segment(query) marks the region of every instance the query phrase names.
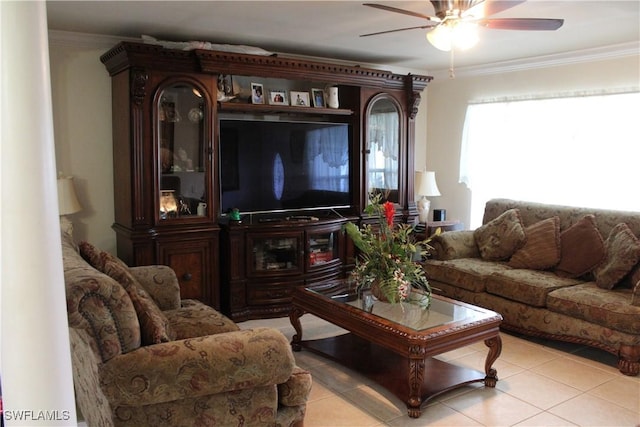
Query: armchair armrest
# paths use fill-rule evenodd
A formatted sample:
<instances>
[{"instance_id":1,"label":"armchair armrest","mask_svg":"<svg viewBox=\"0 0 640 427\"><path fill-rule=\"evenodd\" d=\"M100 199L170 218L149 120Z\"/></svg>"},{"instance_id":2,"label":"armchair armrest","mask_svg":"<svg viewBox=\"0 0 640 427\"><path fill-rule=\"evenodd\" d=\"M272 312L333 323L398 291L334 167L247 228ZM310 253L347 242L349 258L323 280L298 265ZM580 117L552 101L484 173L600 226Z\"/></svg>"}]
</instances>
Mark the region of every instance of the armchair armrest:
<instances>
[{"instance_id":1,"label":"armchair armrest","mask_svg":"<svg viewBox=\"0 0 640 427\"><path fill-rule=\"evenodd\" d=\"M430 244L433 248L432 255L435 260L448 260L462 258L479 258L480 254L474 236L474 230L460 230L458 231L450 231L442 233L438 236L434 236Z\"/></svg>"},{"instance_id":2,"label":"armchair armrest","mask_svg":"<svg viewBox=\"0 0 640 427\"><path fill-rule=\"evenodd\" d=\"M288 341L280 331L270 328L256 328L152 345L116 357L101 366L100 377L103 391L113 407L120 405L139 406L269 385L276 385L287 381L293 372L295 361Z\"/></svg>"},{"instance_id":3,"label":"armchair armrest","mask_svg":"<svg viewBox=\"0 0 640 427\"><path fill-rule=\"evenodd\" d=\"M150 266L129 267L130 272L140 284L151 296L162 311L180 308L181 304L179 283L175 273L169 266L159 265L148 265Z\"/></svg>"},{"instance_id":4,"label":"armchair armrest","mask_svg":"<svg viewBox=\"0 0 640 427\"><path fill-rule=\"evenodd\" d=\"M312 378L309 372L296 366L288 380L284 383L278 385L278 396L279 404L285 406L298 406L306 404L312 385Z\"/></svg>"}]
</instances>

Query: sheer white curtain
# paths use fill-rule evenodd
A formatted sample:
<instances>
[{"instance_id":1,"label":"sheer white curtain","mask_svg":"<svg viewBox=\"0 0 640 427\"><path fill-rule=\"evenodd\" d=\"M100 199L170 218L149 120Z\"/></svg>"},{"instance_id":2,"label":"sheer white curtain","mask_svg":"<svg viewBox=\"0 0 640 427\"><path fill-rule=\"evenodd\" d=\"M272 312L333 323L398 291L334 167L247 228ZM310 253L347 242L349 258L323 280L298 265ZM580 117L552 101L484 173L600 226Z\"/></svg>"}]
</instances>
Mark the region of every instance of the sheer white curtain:
<instances>
[{"instance_id":1,"label":"sheer white curtain","mask_svg":"<svg viewBox=\"0 0 640 427\"><path fill-rule=\"evenodd\" d=\"M472 194L471 229L481 225L484 206L487 200L498 197L567 205L640 211L639 183L640 179L640 92L619 94L473 104L468 106L464 125L460 165L460 181L468 186Z\"/></svg>"},{"instance_id":2,"label":"sheer white curtain","mask_svg":"<svg viewBox=\"0 0 640 427\"><path fill-rule=\"evenodd\" d=\"M398 170L399 164L398 160L399 152L399 116L396 110L391 112L371 114L369 118L369 133L368 138L370 142L369 153L367 159L367 168L369 172L369 190L374 188L381 189L398 189Z\"/></svg>"},{"instance_id":3,"label":"sheer white curtain","mask_svg":"<svg viewBox=\"0 0 640 427\"><path fill-rule=\"evenodd\" d=\"M312 188L316 190L322 190L344 192L349 190L349 161L348 144L344 141L348 141L348 128L344 126L336 126L311 131L306 133L305 138L306 149L305 150L307 169Z\"/></svg>"}]
</instances>

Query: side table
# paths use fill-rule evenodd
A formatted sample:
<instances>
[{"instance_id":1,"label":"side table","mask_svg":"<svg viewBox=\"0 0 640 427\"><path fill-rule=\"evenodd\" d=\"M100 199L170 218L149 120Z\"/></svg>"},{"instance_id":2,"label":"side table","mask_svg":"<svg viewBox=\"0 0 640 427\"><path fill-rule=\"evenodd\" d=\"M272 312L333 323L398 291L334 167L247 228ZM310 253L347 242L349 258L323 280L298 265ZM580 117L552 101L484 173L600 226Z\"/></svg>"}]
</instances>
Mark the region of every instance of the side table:
<instances>
[{"instance_id":1,"label":"side table","mask_svg":"<svg viewBox=\"0 0 640 427\"><path fill-rule=\"evenodd\" d=\"M423 228L424 231L418 231L415 233L416 239L423 240L430 236L434 234L439 227L441 232L450 231L455 231L464 229L464 225L461 221L457 220L449 220L447 221L436 221L426 223L426 228L427 229Z\"/></svg>"}]
</instances>

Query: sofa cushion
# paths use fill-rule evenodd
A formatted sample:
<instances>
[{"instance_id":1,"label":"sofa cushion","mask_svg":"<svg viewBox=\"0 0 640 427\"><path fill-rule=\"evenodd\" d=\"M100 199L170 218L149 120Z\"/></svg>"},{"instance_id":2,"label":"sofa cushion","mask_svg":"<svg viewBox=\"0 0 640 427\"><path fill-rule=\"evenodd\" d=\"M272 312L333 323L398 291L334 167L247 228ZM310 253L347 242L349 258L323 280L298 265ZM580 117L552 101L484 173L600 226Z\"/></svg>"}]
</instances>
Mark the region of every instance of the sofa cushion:
<instances>
[{"instance_id":1,"label":"sofa cushion","mask_svg":"<svg viewBox=\"0 0 640 427\"><path fill-rule=\"evenodd\" d=\"M632 334L640 334L640 307L630 305L632 290L624 288L613 290L606 290L598 287L595 282L589 282L566 288L561 288L550 293L547 300L547 307L554 312L561 313L585 320L605 327Z\"/></svg>"},{"instance_id":2,"label":"sofa cushion","mask_svg":"<svg viewBox=\"0 0 640 427\"><path fill-rule=\"evenodd\" d=\"M560 261L555 270L557 274L567 277L579 277L589 272L603 260L605 255L604 243L601 235L597 228L594 215L589 214L584 216L571 226L562 232L560 236L561 246L561 256Z\"/></svg>"},{"instance_id":3,"label":"sofa cushion","mask_svg":"<svg viewBox=\"0 0 640 427\"><path fill-rule=\"evenodd\" d=\"M598 265L594 271L594 275L598 286L605 289L611 289L619 283L634 267L640 259L640 243L626 224L621 223L616 225L607 238L605 242L605 259Z\"/></svg>"},{"instance_id":4,"label":"sofa cushion","mask_svg":"<svg viewBox=\"0 0 640 427\"><path fill-rule=\"evenodd\" d=\"M476 229L474 235L480 254L483 259L496 261L508 259L511 255L525 243L526 239L525 232L518 209L509 209L498 217Z\"/></svg>"},{"instance_id":5,"label":"sofa cushion","mask_svg":"<svg viewBox=\"0 0 640 427\"><path fill-rule=\"evenodd\" d=\"M180 308L163 312L166 316L171 326L171 329L175 335L175 339L183 339L234 331L239 330L239 327L232 321L221 313L197 300L186 299L181 302L182 306Z\"/></svg>"},{"instance_id":6,"label":"sofa cushion","mask_svg":"<svg viewBox=\"0 0 640 427\"><path fill-rule=\"evenodd\" d=\"M564 278L556 275L552 272L523 269L511 269L500 272L496 272L486 279L486 289L488 293L496 295L533 306L540 307L545 307L548 294L552 291L560 288L573 286L584 282L578 279Z\"/></svg>"},{"instance_id":7,"label":"sofa cushion","mask_svg":"<svg viewBox=\"0 0 640 427\"><path fill-rule=\"evenodd\" d=\"M458 287L474 292L485 292L485 279L495 272L500 272L511 268L503 263L483 260L479 258L465 258L445 261L428 260L423 264L426 274L430 281L436 281L444 283L454 284Z\"/></svg>"},{"instance_id":8,"label":"sofa cushion","mask_svg":"<svg viewBox=\"0 0 640 427\"><path fill-rule=\"evenodd\" d=\"M545 270L554 267L560 260L560 222L559 217L556 216L540 221L525 228L525 233L527 238L524 246L516 251L508 262L508 266L519 269L524 269Z\"/></svg>"}]
</instances>

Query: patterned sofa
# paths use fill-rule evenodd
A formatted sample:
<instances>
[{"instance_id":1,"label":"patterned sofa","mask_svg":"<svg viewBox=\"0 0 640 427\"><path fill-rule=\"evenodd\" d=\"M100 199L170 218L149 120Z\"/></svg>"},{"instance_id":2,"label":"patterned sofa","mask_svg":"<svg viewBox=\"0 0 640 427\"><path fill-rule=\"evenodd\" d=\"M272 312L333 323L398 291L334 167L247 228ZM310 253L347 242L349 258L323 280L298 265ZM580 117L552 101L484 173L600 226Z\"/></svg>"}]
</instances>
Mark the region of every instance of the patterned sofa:
<instances>
[{"instance_id":1,"label":"patterned sofa","mask_svg":"<svg viewBox=\"0 0 640 427\"><path fill-rule=\"evenodd\" d=\"M165 266L150 266L129 268L119 259L84 242L76 245L68 234L63 234L62 244L74 381L77 403L89 426L232 426L302 426L311 385L311 375L297 367L288 341L278 330L267 328L240 330L236 324L215 310L195 300L180 300L178 283L174 271Z\"/></svg>"},{"instance_id":2,"label":"patterned sofa","mask_svg":"<svg viewBox=\"0 0 640 427\"><path fill-rule=\"evenodd\" d=\"M618 370L627 375L638 375L640 368L640 224L640 213L568 207L494 198L486 204L482 226L475 230L453 231L443 233L432 240L432 257L423 264L434 292L499 312L504 318L503 327L520 333L588 345L605 350L618 356Z\"/></svg>"}]
</instances>

